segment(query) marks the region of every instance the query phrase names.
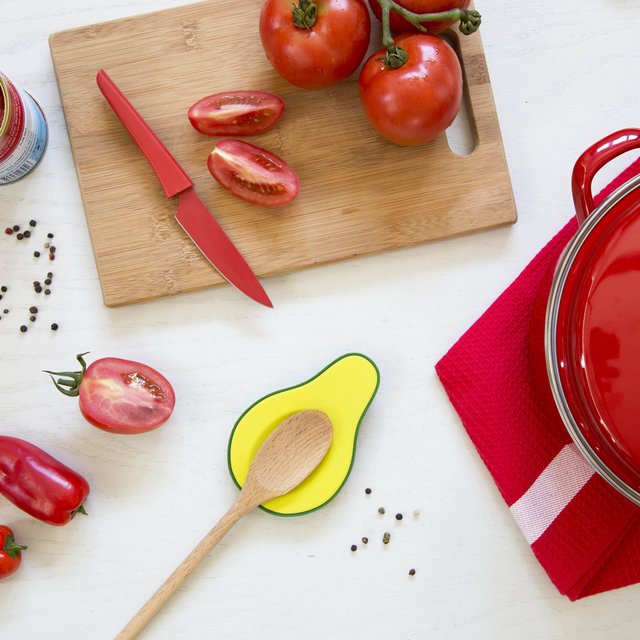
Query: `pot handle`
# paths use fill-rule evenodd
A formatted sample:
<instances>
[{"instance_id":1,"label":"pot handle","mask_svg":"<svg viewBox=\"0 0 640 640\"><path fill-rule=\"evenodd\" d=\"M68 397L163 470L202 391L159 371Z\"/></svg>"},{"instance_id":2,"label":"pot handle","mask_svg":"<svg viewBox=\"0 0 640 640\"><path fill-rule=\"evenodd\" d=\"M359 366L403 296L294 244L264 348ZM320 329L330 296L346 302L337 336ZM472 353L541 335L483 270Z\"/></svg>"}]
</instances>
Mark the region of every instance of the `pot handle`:
<instances>
[{"instance_id":1,"label":"pot handle","mask_svg":"<svg viewBox=\"0 0 640 640\"><path fill-rule=\"evenodd\" d=\"M580 225L595 208L592 192L592 181L596 173L611 160L624 153L636 148L640 148L640 129L628 128L610 134L590 147L580 156L575 165L572 176L572 189L574 204L578 221Z\"/></svg>"}]
</instances>

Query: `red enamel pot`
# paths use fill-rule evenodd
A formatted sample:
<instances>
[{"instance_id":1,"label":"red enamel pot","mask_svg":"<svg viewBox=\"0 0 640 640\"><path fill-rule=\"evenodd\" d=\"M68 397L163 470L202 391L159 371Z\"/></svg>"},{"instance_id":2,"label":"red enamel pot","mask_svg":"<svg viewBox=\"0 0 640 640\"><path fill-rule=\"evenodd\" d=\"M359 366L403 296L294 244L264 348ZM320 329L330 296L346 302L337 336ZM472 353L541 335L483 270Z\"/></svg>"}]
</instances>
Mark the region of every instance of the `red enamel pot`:
<instances>
[{"instance_id":1,"label":"red enamel pot","mask_svg":"<svg viewBox=\"0 0 640 640\"><path fill-rule=\"evenodd\" d=\"M592 195L592 182L595 175L605 164L623 153L640 147L640 129L626 129L610 135L592 146L578 160L573 171L572 188L579 229L564 251L555 269L545 320L545 350L547 371L552 393L561 417L573 440L598 473L625 496L640 506L640 175L633 177L595 208Z\"/></svg>"}]
</instances>

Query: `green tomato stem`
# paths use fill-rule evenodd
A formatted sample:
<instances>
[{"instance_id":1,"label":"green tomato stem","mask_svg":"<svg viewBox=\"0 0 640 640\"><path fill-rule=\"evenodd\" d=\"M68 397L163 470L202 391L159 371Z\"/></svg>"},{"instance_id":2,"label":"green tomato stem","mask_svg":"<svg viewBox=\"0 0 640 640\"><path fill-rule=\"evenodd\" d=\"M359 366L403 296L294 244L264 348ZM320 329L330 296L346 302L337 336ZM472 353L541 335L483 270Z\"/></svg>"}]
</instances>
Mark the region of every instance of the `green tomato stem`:
<instances>
[{"instance_id":1,"label":"green tomato stem","mask_svg":"<svg viewBox=\"0 0 640 640\"><path fill-rule=\"evenodd\" d=\"M317 6L310 0L300 0L299 4L293 3L292 8L292 21L295 26L301 29L305 29L309 30L315 24L317 17Z\"/></svg>"},{"instance_id":2,"label":"green tomato stem","mask_svg":"<svg viewBox=\"0 0 640 640\"><path fill-rule=\"evenodd\" d=\"M387 67L398 68L405 63L408 57L402 48L394 44L393 36L391 32L389 16L392 9L415 27L420 32L428 32L428 28L424 26L422 22L459 21L459 29L465 35L469 35L477 31L481 23L481 16L479 12L472 10L453 9L449 11L435 13L417 14L401 6L393 0L378 0L382 14L382 44L388 51L383 59Z\"/></svg>"},{"instance_id":3,"label":"green tomato stem","mask_svg":"<svg viewBox=\"0 0 640 640\"><path fill-rule=\"evenodd\" d=\"M21 551L27 549L27 546L16 543L14 537L11 535L7 535L2 550L7 553L10 557L15 559Z\"/></svg>"}]
</instances>

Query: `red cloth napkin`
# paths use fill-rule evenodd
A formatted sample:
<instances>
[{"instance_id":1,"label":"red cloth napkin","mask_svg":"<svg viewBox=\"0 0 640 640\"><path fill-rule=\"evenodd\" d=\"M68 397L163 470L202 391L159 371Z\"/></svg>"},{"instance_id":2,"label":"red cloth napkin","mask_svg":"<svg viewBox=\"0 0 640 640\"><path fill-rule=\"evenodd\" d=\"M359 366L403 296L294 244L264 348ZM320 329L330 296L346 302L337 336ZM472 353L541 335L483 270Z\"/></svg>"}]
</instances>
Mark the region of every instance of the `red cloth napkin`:
<instances>
[{"instance_id":1,"label":"red cloth napkin","mask_svg":"<svg viewBox=\"0 0 640 640\"><path fill-rule=\"evenodd\" d=\"M563 249L578 227L573 217L556 236L544 247L519 276L436 365L436 370L463 424L537 558L559 591L573 600L638 582L640 578L640 509L596 475L574 445L556 410L547 381L543 347L544 311L554 268ZM598 203L619 185L640 172L640 158L595 197Z\"/></svg>"}]
</instances>

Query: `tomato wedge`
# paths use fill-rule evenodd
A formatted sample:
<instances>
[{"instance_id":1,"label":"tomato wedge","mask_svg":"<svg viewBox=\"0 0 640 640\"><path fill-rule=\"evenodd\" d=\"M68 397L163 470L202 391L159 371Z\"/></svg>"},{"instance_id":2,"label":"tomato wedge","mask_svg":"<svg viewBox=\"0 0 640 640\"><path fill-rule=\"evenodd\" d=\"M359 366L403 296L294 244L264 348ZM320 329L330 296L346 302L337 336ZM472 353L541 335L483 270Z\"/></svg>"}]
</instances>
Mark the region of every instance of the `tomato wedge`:
<instances>
[{"instance_id":1,"label":"tomato wedge","mask_svg":"<svg viewBox=\"0 0 640 640\"><path fill-rule=\"evenodd\" d=\"M207 96L193 104L188 111L188 117L193 127L201 133L211 136L242 136L259 134L273 127L281 118L286 108L281 98L270 93L262 91L242 91L223 92Z\"/></svg>"},{"instance_id":2,"label":"tomato wedge","mask_svg":"<svg viewBox=\"0 0 640 640\"><path fill-rule=\"evenodd\" d=\"M269 207L276 207L288 204L294 200L299 191L299 179L294 170L283 160L274 154L260 147L237 140L225 139L217 143L208 158L208 168L214 178L226 189L234 195L248 202Z\"/></svg>"}]
</instances>

